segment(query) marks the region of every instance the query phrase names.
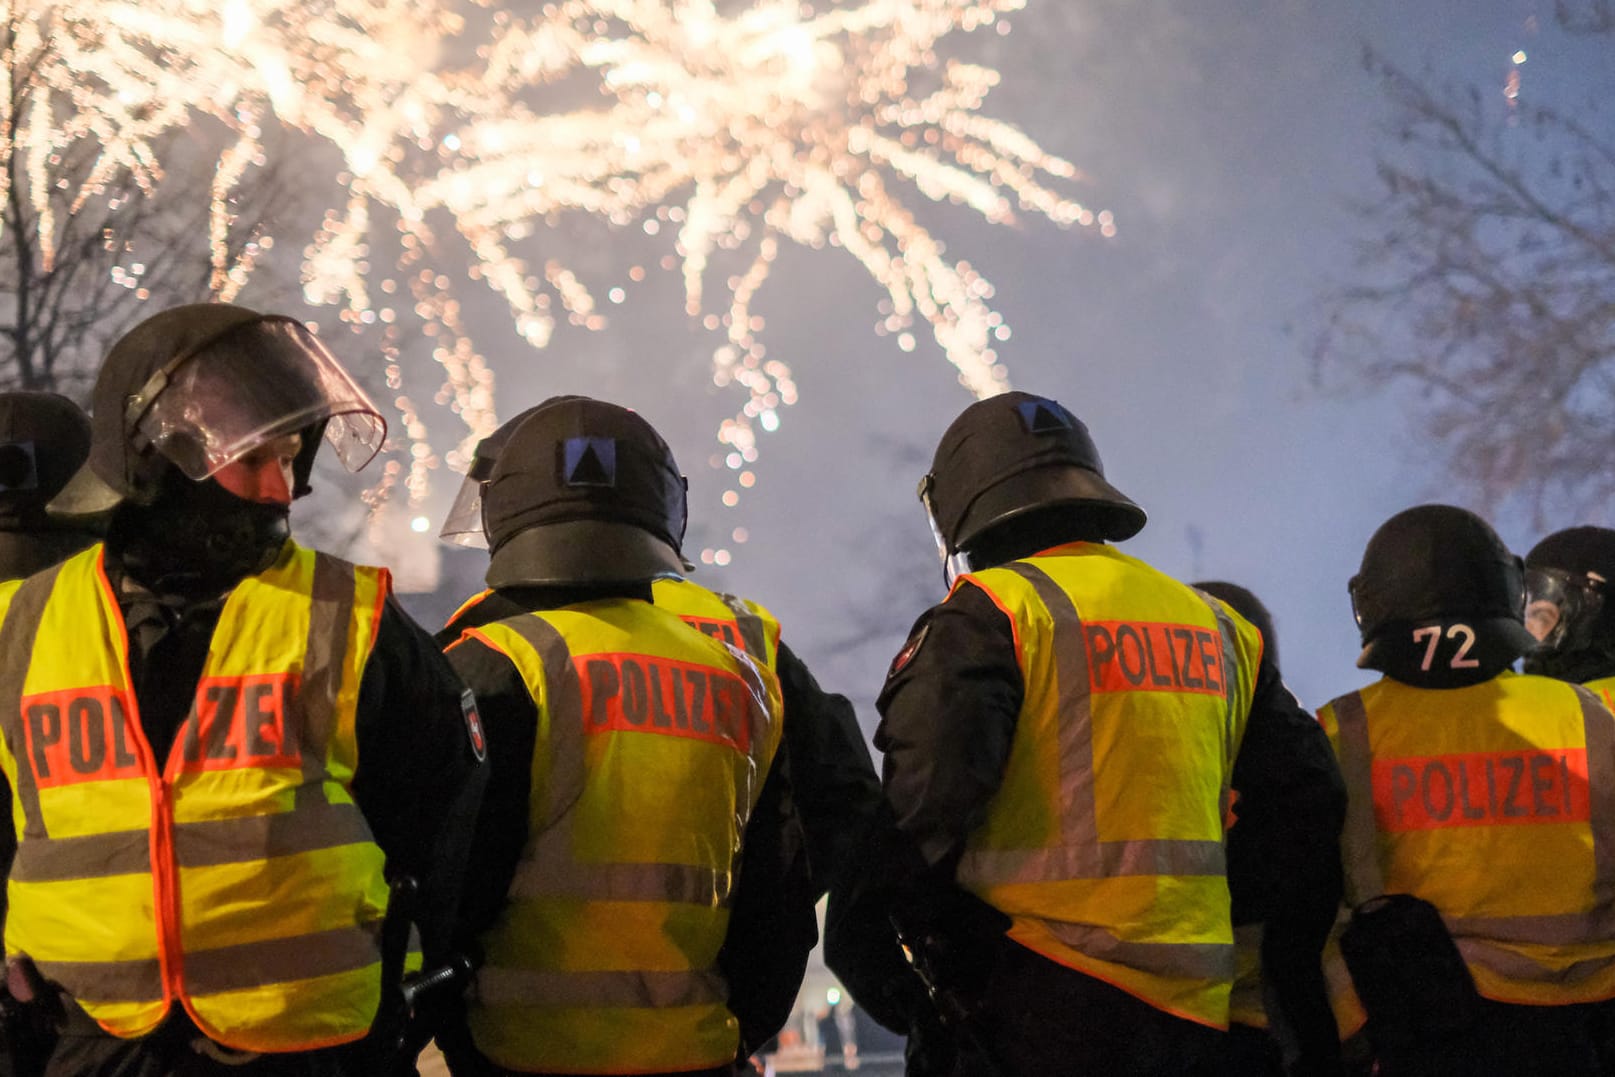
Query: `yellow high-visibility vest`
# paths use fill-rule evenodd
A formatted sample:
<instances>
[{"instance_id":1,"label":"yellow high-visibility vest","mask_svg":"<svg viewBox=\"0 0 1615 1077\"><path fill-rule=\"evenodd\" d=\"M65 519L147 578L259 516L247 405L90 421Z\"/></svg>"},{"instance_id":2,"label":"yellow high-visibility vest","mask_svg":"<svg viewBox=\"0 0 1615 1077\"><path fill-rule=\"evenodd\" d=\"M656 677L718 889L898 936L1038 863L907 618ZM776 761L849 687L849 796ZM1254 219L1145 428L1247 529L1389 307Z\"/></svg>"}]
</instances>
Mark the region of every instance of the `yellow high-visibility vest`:
<instances>
[{"instance_id":1,"label":"yellow high-visibility vest","mask_svg":"<svg viewBox=\"0 0 1615 1077\"><path fill-rule=\"evenodd\" d=\"M725 1005L727 986L717 966L744 829L776 753L780 736L778 682L738 652L692 629L671 613L635 599L609 599L521 615L465 632L510 658L531 693L538 713L528 836L504 911L482 941L487 958L470 996L469 1025L478 1050L501 1066L515 1070L611 1074L707 1068L730 1063L739 1048L738 1022Z\"/></svg>"},{"instance_id":2,"label":"yellow high-visibility vest","mask_svg":"<svg viewBox=\"0 0 1615 1077\"><path fill-rule=\"evenodd\" d=\"M1591 691L1558 680L1506 672L1480 684L1445 690L1415 688L1387 678L1333 701L1318 715L1341 761L1348 789L1348 815L1342 841L1348 900L1355 905L1383 893L1412 893L1438 908L1482 995L1501 1002L1551 1005L1598 1001L1615 997L1615 718Z\"/></svg>"},{"instance_id":3,"label":"yellow high-visibility vest","mask_svg":"<svg viewBox=\"0 0 1615 1077\"><path fill-rule=\"evenodd\" d=\"M110 1033L130 1038L151 1031L179 1004L209 1038L234 1048L267 1052L307 1050L359 1039L370 1029L381 999L379 929L388 901L381 851L350 793L357 757L354 723L359 686L390 584L385 569L357 567L288 542L271 568L238 584L223 605L190 711L165 762L157 760L144 734L128 672L126 628L102 567L100 544L0 594L0 763L10 784L18 849L8 883L7 955L29 958Z\"/></svg>"},{"instance_id":4,"label":"yellow high-visibility vest","mask_svg":"<svg viewBox=\"0 0 1615 1077\"><path fill-rule=\"evenodd\" d=\"M777 669L777 655L781 629L778 620L760 604L725 593L712 591L690 580L665 578L654 580L652 590L655 605L678 616L688 624L743 651L754 660L772 671Z\"/></svg>"},{"instance_id":5,"label":"yellow high-visibility vest","mask_svg":"<svg viewBox=\"0 0 1615 1077\"><path fill-rule=\"evenodd\" d=\"M1012 918L1011 938L1050 959L1111 983L1164 1011L1213 1027L1227 1027L1234 958L1224 841L1232 769L1250 711L1261 646L1259 632L1222 604L1107 546L1077 543L967 576L1003 610L1013 626L1025 694L1001 788L991 800L985 822L970 835L958 871L958 881Z\"/></svg>"}]
</instances>

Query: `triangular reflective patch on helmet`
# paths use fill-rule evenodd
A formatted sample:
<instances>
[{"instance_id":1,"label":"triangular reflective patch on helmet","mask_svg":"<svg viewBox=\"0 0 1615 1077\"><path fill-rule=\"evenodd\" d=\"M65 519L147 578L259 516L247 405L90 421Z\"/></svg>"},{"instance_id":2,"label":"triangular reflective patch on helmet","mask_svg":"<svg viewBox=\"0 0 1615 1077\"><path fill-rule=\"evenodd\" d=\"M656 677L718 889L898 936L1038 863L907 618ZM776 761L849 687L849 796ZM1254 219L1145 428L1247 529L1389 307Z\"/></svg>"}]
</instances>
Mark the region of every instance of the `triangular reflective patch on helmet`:
<instances>
[{"instance_id":1,"label":"triangular reflective patch on helmet","mask_svg":"<svg viewBox=\"0 0 1615 1077\"><path fill-rule=\"evenodd\" d=\"M563 445L563 482L569 486L589 486L614 487L616 468L616 441L612 438L588 437L567 438Z\"/></svg>"},{"instance_id":2,"label":"triangular reflective patch on helmet","mask_svg":"<svg viewBox=\"0 0 1615 1077\"><path fill-rule=\"evenodd\" d=\"M1073 429L1074 424L1070 415L1062 406L1052 400L1037 399L1020 402L1016 407L1023 426L1028 433L1035 434L1051 433Z\"/></svg>"}]
</instances>

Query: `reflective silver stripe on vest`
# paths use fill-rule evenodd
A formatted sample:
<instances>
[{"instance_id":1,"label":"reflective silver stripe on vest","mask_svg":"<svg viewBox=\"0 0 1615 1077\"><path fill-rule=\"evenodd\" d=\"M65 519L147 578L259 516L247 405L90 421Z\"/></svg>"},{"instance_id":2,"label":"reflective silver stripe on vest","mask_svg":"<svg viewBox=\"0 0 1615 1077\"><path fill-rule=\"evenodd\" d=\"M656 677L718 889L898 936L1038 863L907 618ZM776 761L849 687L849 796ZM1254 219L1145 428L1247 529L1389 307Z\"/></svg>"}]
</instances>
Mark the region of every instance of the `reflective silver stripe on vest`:
<instances>
[{"instance_id":1,"label":"reflective silver stripe on vest","mask_svg":"<svg viewBox=\"0 0 1615 1077\"><path fill-rule=\"evenodd\" d=\"M161 1002L165 997L158 958L146 960L92 962L60 961L34 961L36 967L45 979L60 986L77 1001L83 1003L106 1003L119 1002L142 1003Z\"/></svg>"},{"instance_id":2,"label":"reflective silver stripe on vest","mask_svg":"<svg viewBox=\"0 0 1615 1077\"><path fill-rule=\"evenodd\" d=\"M1590 818L1593 842L1595 904L1602 909L1615 907L1615 774L1615 719L1597 694L1581 686L1575 686L1582 713L1587 762Z\"/></svg>"},{"instance_id":3,"label":"reflective silver stripe on vest","mask_svg":"<svg viewBox=\"0 0 1615 1077\"><path fill-rule=\"evenodd\" d=\"M583 791L586 772L583 739L584 719L579 678L564 636L540 616L526 614L501 622L522 637L539 654L546 681L550 733L551 767L545 782L544 830L529 837L532 850L519 864L509 892L513 898L533 898L557 896L601 900L679 902L719 908L729 902L732 884L732 875L693 865L650 863L577 863L570 810Z\"/></svg>"},{"instance_id":4,"label":"reflective silver stripe on vest","mask_svg":"<svg viewBox=\"0 0 1615 1077\"><path fill-rule=\"evenodd\" d=\"M15 793L24 814L24 829L18 839L42 839L48 837L40 806L38 789L24 731L21 703L25 682L42 616L61 570L60 563L24 581L13 596L0 635L0 731L5 737L17 762L17 786Z\"/></svg>"},{"instance_id":5,"label":"reflective silver stripe on vest","mask_svg":"<svg viewBox=\"0 0 1615 1077\"><path fill-rule=\"evenodd\" d=\"M316 803L284 813L181 823L175 826L175 855L180 867L193 868L250 862L348 845L374 843L374 837L360 810L352 803Z\"/></svg>"},{"instance_id":6,"label":"reflective silver stripe on vest","mask_svg":"<svg viewBox=\"0 0 1615 1077\"><path fill-rule=\"evenodd\" d=\"M731 874L693 865L620 863L582 865L558 856L522 861L512 882L510 892L515 897L571 897L600 901L645 901L686 903L709 907L720 907L728 903L732 885Z\"/></svg>"},{"instance_id":7,"label":"reflective silver stripe on vest","mask_svg":"<svg viewBox=\"0 0 1615 1077\"><path fill-rule=\"evenodd\" d=\"M138 830L26 841L19 844L9 877L14 881L34 883L57 882L131 874L147 874L151 869L149 831L143 828Z\"/></svg>"},{"instance_id":8,"label":"reflective silver stripe on vest","mask_svg":"<svg viewBox=\"0 0 1615 1077\"><path fill-rule=\"evenodd\" d=\"M303 780L294 797L298 809L326 801L327 757L329 744L336 723L337 699L342 684L358 573L352 565L326 554L315 552L311 587L309 621L302 678L296 698L302 721L295 723Z\"/></svg>"},{"instance_id":9,"label":"reflective silver stripe on vest","mask_svg":"<svg viewBox=\"0 0 1615 1077\"><path fill-rule=\"evenodd\" d=\"M737 629L746 651L757 662L767 664L769 657L766 635L762 619L741 599L736 596L725 593L716 593L734 616Z\"/></svg>"},{"instance_id":10,"label":"reflective silver stripe on vest","mask_svg":"<svg viewBox=\"0 0 1615 1077\"><path fill-rule=\"evenodd\" d=\"M1385 893L1385 884L1378 854L1377 827L1374 813L1372 767L1366 713L1360 693L1353 692L1334 701L1333 706L1338 728L1339 763L1348 793L1347 812L1341 839L1342 854L1345 871L1346 897L1349 904L1355 906Z\"/></svg>"},{"instance_id":11,"label":"reflective silver stripe on vest","mask_svg":"<svg viewBox=\"0 0 1615 1077\"><path fill-rule=\"evenodd\" d=\"M1482 939L1456 937L1454 941L1466 962L1488 969L1511 980L1538 983L1572 985L1585 982L1607 972L1611 964L1610 958L1601 957L1574 962L1564 968L1555 968L1540 964L1517 952Z\"/></svg>"},{"instance_id":12,"label":"reflective silver stripe on vest","mask_svg":"<svg viewBox=\"0 0 1615 1077\"><path fill-rule=\"evenodd\" d=\"M549 830L557 829L584 791L586 770L583 737L584 721L580 683L566 640L554 626L536 614L527 613L500 622L523 638L538 654L544 671L551 766L545 780L542 825ZM570 823L567 819L568 839L564 846L564 856L569 862L573 856L569 835ZM529 839L542 837L542 833Z\"/></svg>"},{"instance_id":13,"label":"reflective silver stripe on vest","mask_svg":"<svg viewBox=\"0 0 1615 1077\"><path fill-rule=\"evenodd\" d=\"M1085 955L1162 976L1191 977L1229 982L1234 978L1236 963L1233 943L1143 943L1120 940L1106 930L1090 925L1050 921L1041 922L1059 941Z\"/></svg>"},{"instance_id":14,"label":"reflective silver stripe on vest","mask_svg":"<svg viewBox=\"0 0 1615 1077\"><path fill-rule=\"evenodd\" d=\"M1023 561L1002 566L1027 580L1055 622L1050 650L1056 667L1060 801L1070 809L1061 815L1066 840L1062 847L1007 850L967 849L959 866L961 876L991 885L1149 874L1184 876L1225 874L1225 851L1222 841L1174 840L1099 841L1095 806L1090 673L1082 618L1068 594L1037 565Z\"/></svg>"},{"instance_id":15,"label":"reflective silver stripe on vest","mask_svg":"<svg viewBox=\"0 0 1615 1077\"><path fill-rule=\"evenodd\" d=\"M662 1008L722 1004L727 1001L727 988L722 975L714 971L669 972L624 971L562 972L485 967L478 974L475 999L485 1006L522 1006L540 1008Z\"/></svg>"},{"instance_id":16,"label":"reflective silver stripe on vest","mask_svg":"<svg viewBox=\"0 0 1615 1077\"><path fill-rule=\"evenodd\" d=\"M330 930L184 953L184 973L187 991L191 996L260 988L266 985L348 973L376 965L380 963L379 922L371 925L354 925Z\"/></svg>"}]
</instances>

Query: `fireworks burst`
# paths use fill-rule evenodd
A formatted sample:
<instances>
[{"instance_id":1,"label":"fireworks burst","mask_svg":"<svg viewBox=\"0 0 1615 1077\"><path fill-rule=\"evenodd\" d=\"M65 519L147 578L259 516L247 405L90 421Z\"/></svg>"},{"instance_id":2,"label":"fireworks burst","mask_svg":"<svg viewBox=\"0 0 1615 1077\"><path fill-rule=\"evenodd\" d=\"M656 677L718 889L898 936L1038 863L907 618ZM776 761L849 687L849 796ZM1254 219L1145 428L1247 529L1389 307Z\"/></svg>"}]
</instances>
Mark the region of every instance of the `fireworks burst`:
<instances>
[{"instance_id":1,"label":"fireworks burst","mask_svg":"<svg viewBox=\"0 0 1615 1077\"><path fill-rule=\"evenodd\" d=\"M937 44L955 32L998 30L1025 0L859 0L832 5L783 0L555 0L530 15L414 0L35 2L12 9L10 61L51 40L54 59L28 111L11 117L46 248L52 166L69 144L92 139L101 149L96 169L79 177L78 205L122 171L150 191L163 181L156 136L208 116L230 133L215 163L212 231L223 236L240 176L264 162L263 126L273 122L335 152L334 204L303 249L302 280L309 301L334 306L354 329L380 333L407 446L407 462L390 461L383 486L402 480L417 504L438 461L401 365L402 320L421 320L445 374L435 398L463 419L467 433L447 460L453 466L494 424L491 370L463 325L456 283L440 267L470 261L470 274L507 303L520 336L541 349L562 317L587 330L606 325L591 288L556 257L529 258L528 249L557 218L581 214L672 238L663 265L682 273L688 314L722 339L713 356L713 382L744 388L748 400L718 431L733 478L725 503L753 481L758 430L771 431L797 395L789 365L767 353L755 302L783 243L842 248L884 291L877 330L911 351L922 322L970 392L983 397L1008 387L995 347L1010 331L990 305L992 286L919 223L903 196L965 204L991 222L1011 222L1019 212L1113 234L1113 221L1058 192L1077 172L1019 130L980 111L999 74L983 66L939 59ZM220 299L239 292L272 236L237 249L213 242L213 285ZM579 85L600 95L579 103ZM733 263L719 290L711 279Z\"/></svg>"}]
</instances>

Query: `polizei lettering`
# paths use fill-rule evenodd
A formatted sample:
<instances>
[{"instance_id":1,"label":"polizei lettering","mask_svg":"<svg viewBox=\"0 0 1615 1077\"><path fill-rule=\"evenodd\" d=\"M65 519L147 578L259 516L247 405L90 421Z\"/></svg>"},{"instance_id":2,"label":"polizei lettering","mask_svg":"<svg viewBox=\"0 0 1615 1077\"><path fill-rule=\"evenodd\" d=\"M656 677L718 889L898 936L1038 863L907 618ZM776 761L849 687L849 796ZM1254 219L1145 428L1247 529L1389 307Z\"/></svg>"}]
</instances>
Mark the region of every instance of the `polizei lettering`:
<instances>
[{"instance_id":1,"label":"polizei lettering","mask_svg":"<svg viewBox=\"0 0 1615 1077\"><path fill-rule=\"evenodd\" d=\"M681 620L707 635L743 652L746 650L743 639L732 621L681 615Z\"/></svg>"},{"instance_id":2,"label":"polizei lettering","mask_svg":"<svg viewBox=\"0 0 1615 1077\"><path fill-rule=\"evenodd\" d=\"M192 711L179 734L182 771L233 769L239 767L297 767L301 761L295 733L288 734L288 715L295 713L294 700L299 678L294 673L201 679Z\"/></svg>"},{"instance_id":3,"label":"polizei lettering","mask_svg":"<svg viewBox=\"0 0 1615 1077\"><path fill-rule=\"evenodd\" d=\"M1555 749L1496 753L1474 753L1375 760L1372 775L1376 816L1381 830L1391 832L1467 826L1524 825L1587 821L1590 817L1586 749Z\"/></svg>"},{"instance_id":4,"label":"polizei lettering","mask_svg":"<svg viewBox=\"0 0 1615 1077\"><path fill-rule=\"evenodd\" d=\"M1090 687L1093 692L1153 691L1221 695L1225 692L1225 674L1221 636L1216 631L1200 626L1151 622L1089 622L1083 626L1088 655Z\"/></svg>"},{"instance_id":5,"label":"polizei lettering","mask_svg":"<svg viewBox=\"0 0 1615 1077\"><path fill-rule=\"evenodd\" d=\"M79 782L139 777L142 771L135 749L136 742L128 724L124 699L109 686L91 686L26 696L20 701L29 759L38 786L42 788Z\"/></svg>"},{"instance_id":6,"label":"polizei lettering","mask_svg":"<svg viewBox=\"0 0 1615 1077\"><path fill-rule=\"evenodd\" d=\"M727 745L743 752L750 748L751 696L740 677L717 669L656 656L616 653L579 656L576 660L579 671L585 733L634 732L691 738Z\"/></svg>"}]
</instances>

